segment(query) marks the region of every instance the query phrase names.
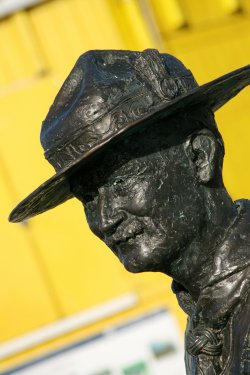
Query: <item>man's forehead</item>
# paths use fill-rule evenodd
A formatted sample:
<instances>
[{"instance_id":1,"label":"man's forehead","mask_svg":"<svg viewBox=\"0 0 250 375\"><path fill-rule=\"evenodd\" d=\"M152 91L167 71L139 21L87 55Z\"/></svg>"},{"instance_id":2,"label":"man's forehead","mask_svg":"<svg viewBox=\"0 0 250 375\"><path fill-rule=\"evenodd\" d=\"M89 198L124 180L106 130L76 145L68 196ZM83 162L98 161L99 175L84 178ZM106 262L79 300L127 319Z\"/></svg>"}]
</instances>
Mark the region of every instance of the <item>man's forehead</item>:
<instances>
[{"instance_id":1,"label":"man's forehead","mask_svg":"<svg viewBox=\"0 0 250 375\"><path fill-rule=\"evenodd\" d=\"M160 155L153 154L134 156L133 157L125 152L117 152L114 154L109 154L100 156L92 165L82 169L72 179L81 185L83 189L87 191L91 190L95 191L100 187L106 184L107 185L118 177L122 177L127 178L131 176L142 176L153 169L160 167L160 163L156 163L156 158L160 160Z\"/></svg>"},{"instance_id":2,"label":"man's forehead","mask_svg":"<svg viewBox=\"0 0 250 375\"><path fill-rule=\"evenodd\" d=\"M119 151L111 155L103 156L100 160L95 163L91 169L90 176L93 180L96 178L108 179L111 177L131 175L135 175L141 172L141 168L145 169L145 167L149 167L152 163L153 155L142 155L138 156L134 155L132 156L125 152L119 152Z\"/></svg>"},{"instance_id":3,"label":"man's forehead","mask_svg":"<svg viewBox=\"0 0 250 375\"><path fill-rule=\"evenodd\" d=\"M78 173L81 175L81 181L84 185L95 184L102 184L111 178L118 176L125 176L141 174L141 170L147 171L153 168L159 167L163 162L167 164L167 160L163 160L162 152L164 149L164 155L169 157L171 160L171 154L174 149L184 141L181 136L181 132L174 130L170 126L173 122L175 125L177 121L182 119L178 117L168 121L171 122L162 125L156 123L148 129L133 134L111 146L97 156L85 167Z\"/></svg>"}]
</instances>

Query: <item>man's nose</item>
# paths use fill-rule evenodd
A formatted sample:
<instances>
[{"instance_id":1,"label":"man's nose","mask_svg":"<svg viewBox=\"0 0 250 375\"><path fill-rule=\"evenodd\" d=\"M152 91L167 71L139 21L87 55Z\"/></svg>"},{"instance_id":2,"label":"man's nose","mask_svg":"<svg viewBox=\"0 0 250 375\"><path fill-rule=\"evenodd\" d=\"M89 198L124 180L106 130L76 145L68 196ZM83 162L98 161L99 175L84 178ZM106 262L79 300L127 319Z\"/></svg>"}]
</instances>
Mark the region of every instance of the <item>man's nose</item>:
<instances>
[{"instance_id":1,"label":"man's nose","mask_svg":"<svg viewBox=\"0 0 250 375\"><path fill-rule=\"evenodd\" d=\"M120 209L117 203L117 199L114 198L110 192L106 192L104 188L100 188L99 190L98 205L98 212L100 229L103 233L108 234L112 234L120 223L124 220L125 220L126 216L125 212Z\"/></svg>"}]
</instances>

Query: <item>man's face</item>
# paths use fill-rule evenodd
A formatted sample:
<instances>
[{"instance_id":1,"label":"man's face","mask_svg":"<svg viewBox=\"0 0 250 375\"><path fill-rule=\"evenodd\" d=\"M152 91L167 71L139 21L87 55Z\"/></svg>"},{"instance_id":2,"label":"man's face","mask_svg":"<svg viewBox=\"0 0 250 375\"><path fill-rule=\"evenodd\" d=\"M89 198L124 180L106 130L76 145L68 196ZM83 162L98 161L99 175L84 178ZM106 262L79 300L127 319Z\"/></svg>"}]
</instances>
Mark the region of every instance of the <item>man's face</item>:
<instances>
[{"instance_id":1,"label":"man's face","mask_svg":"<svg viewBox=\"0 0 250 375\"><path fill-rule=\"evenodd\" d=\"M170 136L169 141L169 147L160 151L155 149L153 144L155 140L151 139L152 143L146 146L144 142L138 144L138 138L132 138L127 141L121 142L111 149L107 155L87 169L81 171L71 179L71 185L72 193L83 203L88 223L91 229L118 257L128 271L132 272L155 271L170 273L171 263L182 257L186 246L194 240L197 233L201 230L203 218L202 196L199 185L195 177L195 169L185 151L185 147L183 143L176 144Z\"/></svg>"}]
</instances>

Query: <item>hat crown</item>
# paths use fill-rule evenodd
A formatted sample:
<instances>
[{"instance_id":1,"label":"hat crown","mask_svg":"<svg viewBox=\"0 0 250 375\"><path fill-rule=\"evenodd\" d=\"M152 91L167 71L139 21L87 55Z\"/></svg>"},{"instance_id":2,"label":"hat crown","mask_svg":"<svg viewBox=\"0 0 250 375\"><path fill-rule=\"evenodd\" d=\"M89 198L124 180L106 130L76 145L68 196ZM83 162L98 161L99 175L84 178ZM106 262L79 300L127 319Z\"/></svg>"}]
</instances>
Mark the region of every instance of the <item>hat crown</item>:
<instances>
[{"instance_id":1,"label":"hat crown","mask_svg":"<svg viewBox=\"0 0 250 375\"><path fill-rule=\"evenodd\" d=\"M168 102L190 91L198 86L191 72L176 58L168 54L161 54L156 50L149 49L142 52L109 50L99 50L89 51L80 56L56 97L42 126L41 135L41 142L45 152L45 157L54 167L58 171L68 166L82 154L111 137L128 124L141 118L155 110L162 104Z\"/></svg>"}]
</instances>

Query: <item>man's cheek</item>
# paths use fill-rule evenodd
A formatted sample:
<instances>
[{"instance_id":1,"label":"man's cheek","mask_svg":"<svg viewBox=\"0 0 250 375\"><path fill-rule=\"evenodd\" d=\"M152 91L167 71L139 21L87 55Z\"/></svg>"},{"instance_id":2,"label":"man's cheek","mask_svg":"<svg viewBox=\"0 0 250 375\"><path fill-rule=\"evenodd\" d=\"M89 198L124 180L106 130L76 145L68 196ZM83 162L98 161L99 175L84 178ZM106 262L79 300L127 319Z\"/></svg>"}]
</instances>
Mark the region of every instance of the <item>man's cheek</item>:
<instances>
[{"instance_id":1,"label":"man's cheek","mask_svg":"<svg viewBox=\"0 0 250 375\"><path fill-rule=\"evenodd\" d=\"M150 216L151 214L152 208L152 204L154 201L154 196L153 192L151 192L145 189L140 189L142 190L134 192L132 191L130 197L129 195L128 203L129 211L133 214L140 216Z\"/></svg>"}]
</instances>

